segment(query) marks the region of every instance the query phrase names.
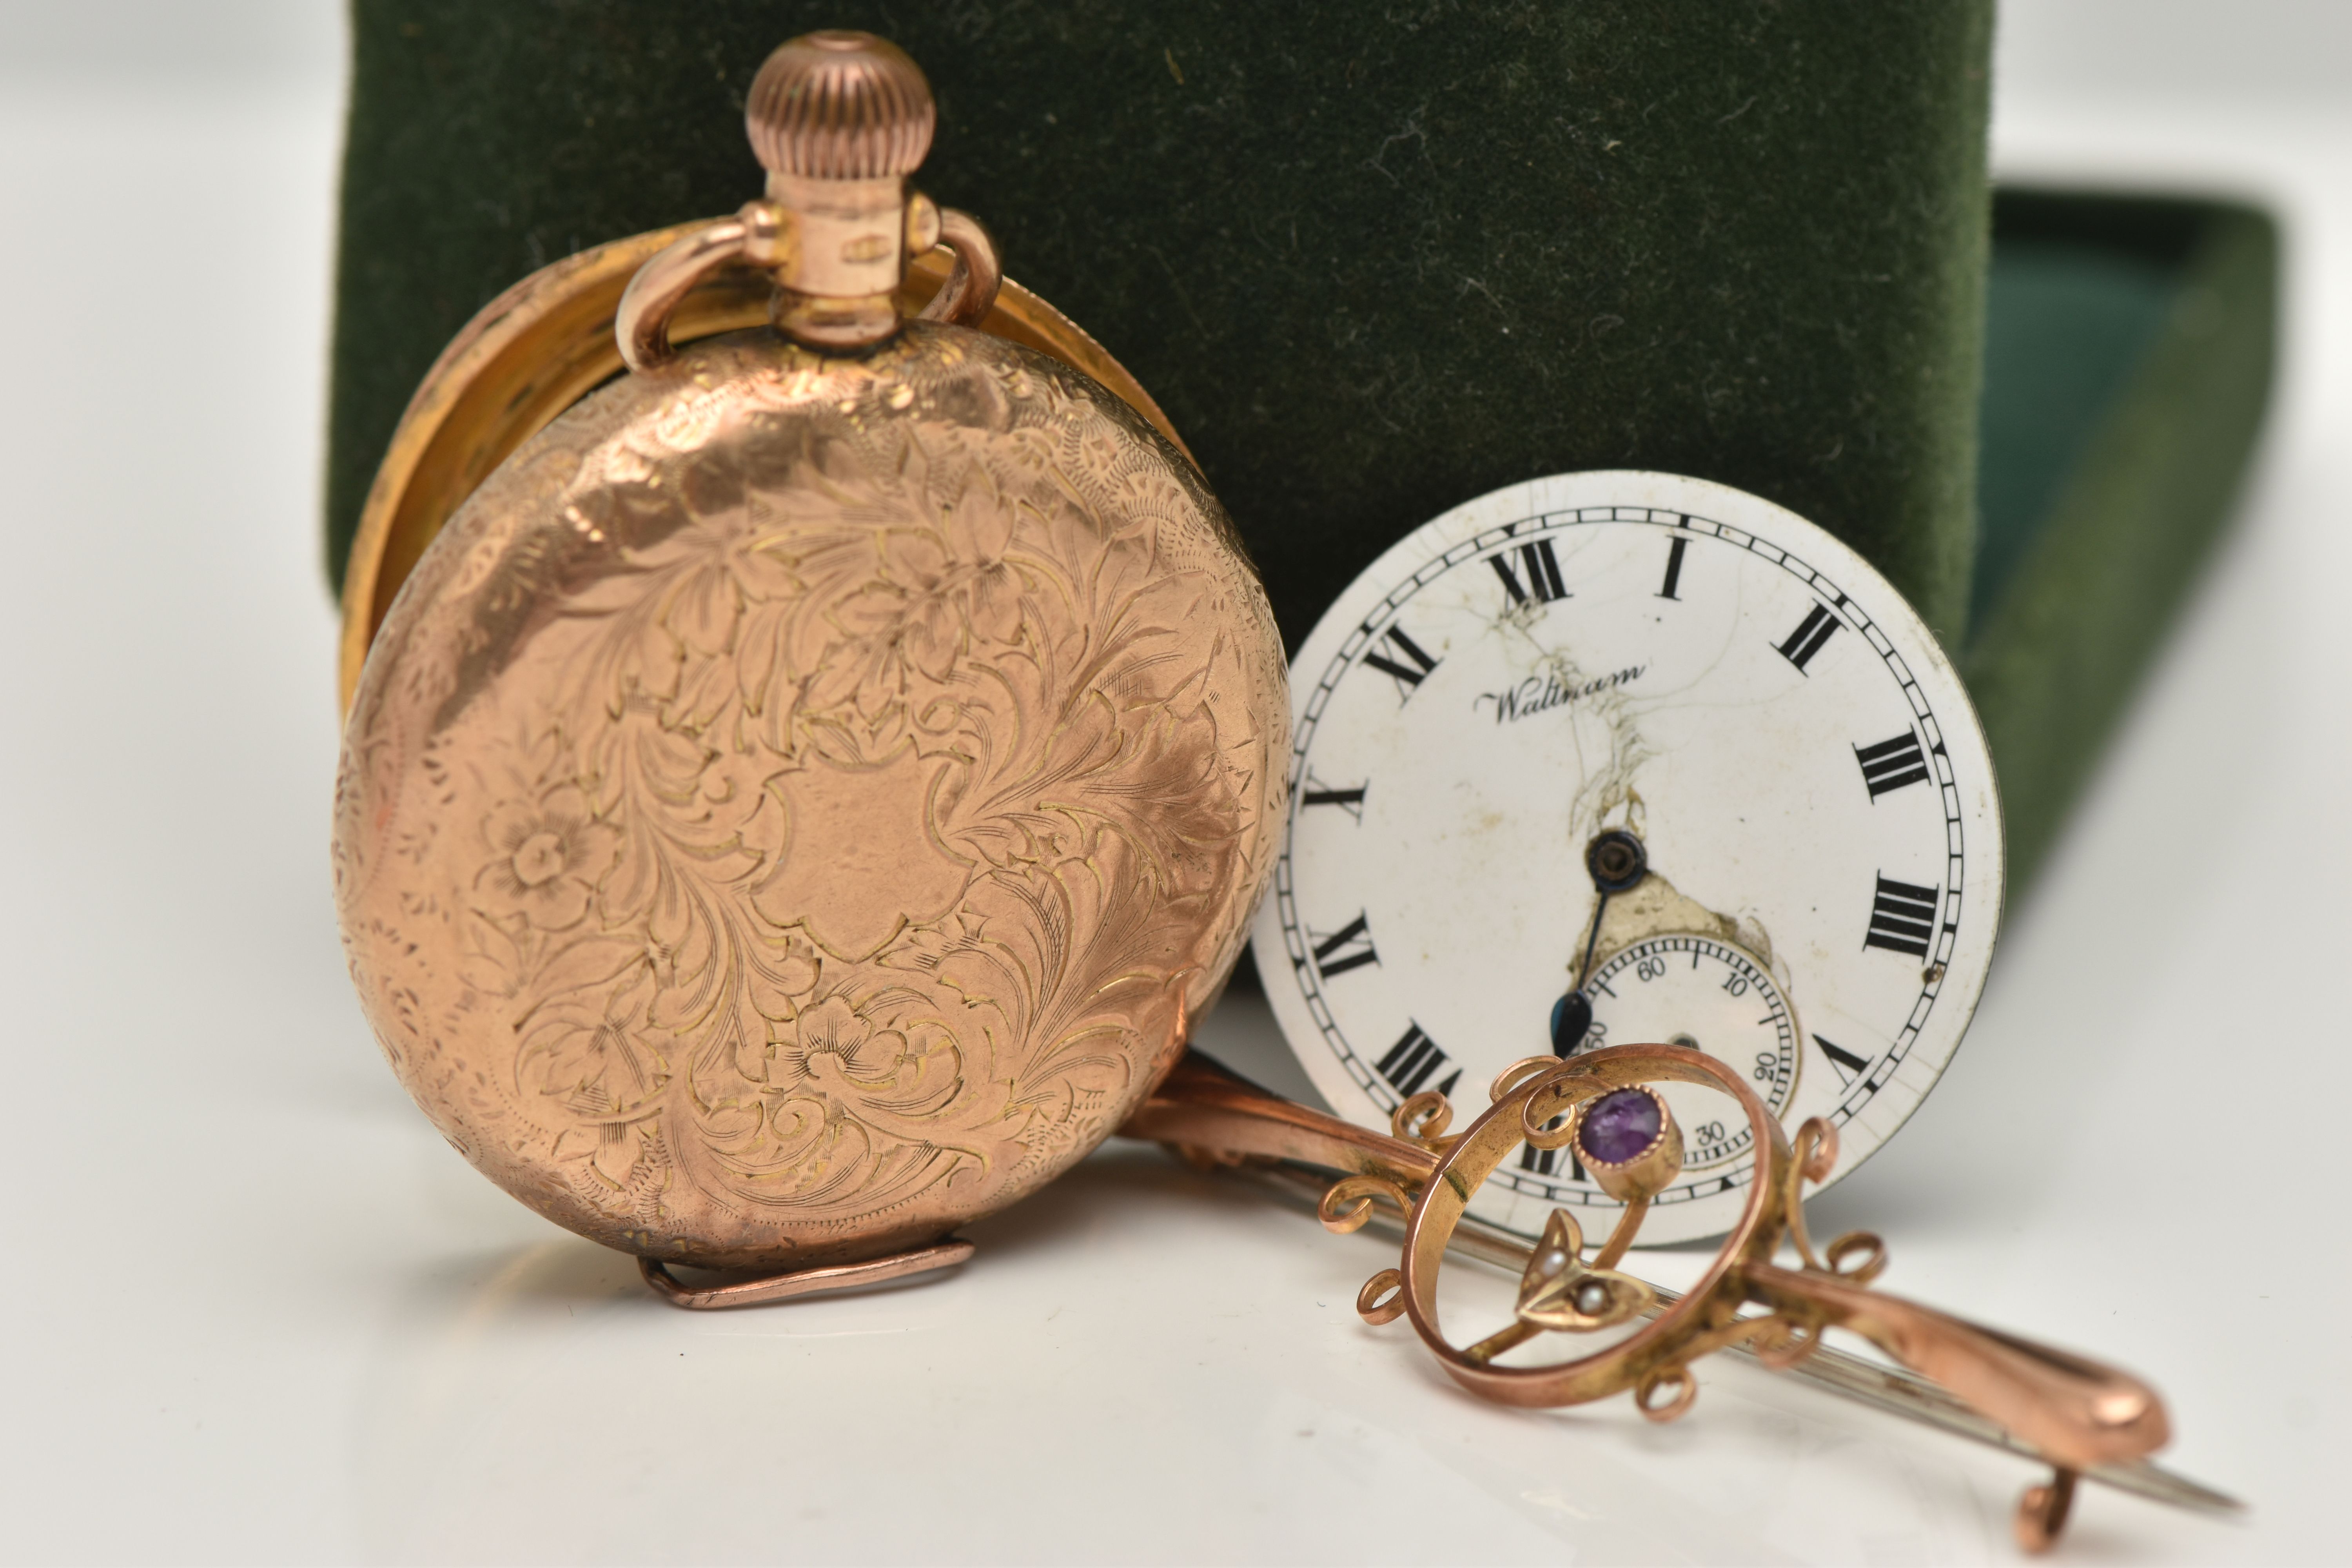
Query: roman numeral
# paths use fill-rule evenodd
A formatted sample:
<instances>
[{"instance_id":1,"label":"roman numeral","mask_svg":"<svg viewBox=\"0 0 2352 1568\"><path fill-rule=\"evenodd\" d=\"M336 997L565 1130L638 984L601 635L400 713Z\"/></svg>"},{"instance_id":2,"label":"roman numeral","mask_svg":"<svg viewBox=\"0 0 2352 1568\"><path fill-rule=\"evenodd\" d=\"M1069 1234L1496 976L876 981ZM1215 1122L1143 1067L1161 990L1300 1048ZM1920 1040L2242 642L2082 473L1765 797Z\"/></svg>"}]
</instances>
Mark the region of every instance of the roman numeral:
<instances>
[{"instance_id":1,"label":"roman numeral","mask_svg":"<svg viewBox=\"0 0 2352 1568\"><path fill-rule=\"evenodd\" d=\"M1907 731L1897 737L1865 747L1853 747L1873 803L1882 795L1929 779L1930 772L1916 733Z\"/></svg>"},{"instance_id":2,"label":"roman numeral","mask_svg":"<svg viewBox=\"0 0 2352 1568\"><path fill-rule=\"evenodd\" d=\"M1398 687L1401 702L1409 700L1413 690L1439 664L1399 626L1392 627L1379 639L1375 651L1369 651L1362 657L1362 662L1392 677Z\"/></svg>"},{"instance_id":3,"label":"roman numeral","mask_svg":"<svg viewBox=\"0 0 2352 1568\"><path fill-rule=\"evenodd\" d=\"M1927 952L1939 904L1938 889L1890 879L1880 874L1876 880L1876 889L1865 944L1925 959Z\"/></svg>"},{"instance_id":4,"label":"roman numeral","mask_svg":"<svg viewBox=\"0 0 2352 1568\"><path fill-rule=\"evenodd\" d=\"M1300 793L1301 806L1336 805L1344 810L1360 823L1368 785L1360 785L1341 789L1329 788L1315 777L1310 768Z\"/></svg>"},{"instance_id":5,"label":"roman numeral","mask_svg":"<svg viewBox=\"0 0 2352 1568\"><path fill-rule=\"evenodd\" d=\"M1839 1047L1817 1034L1811 1037L1840 1076L1842 1087L1850 1086L1868 1066L1869 1058L1856 1055Z\"/></svg>"},{"instance_id":6,"label":"roman numeral","mask_svg":"<svg viewBox=\"0 0 2352 1568\"><path fill-rule=\"evenodd\" d=\"M1378 1073L1402 1096L1408 1097L1419 1092L1431 1077L1449 1063L1448 1057L1416 1023L1410 1023L1408 1029L1377 1063ZM1458 1067L1436 1087L1437 1092L1450 1094L1462 1074Z\"/></svg>"},{"instance_id":7,"label":"roman numeral","mask_svg":"<svg viewBox=\"0 0 2352 1568\"><path fill-rule=\"evenodd\" d=\"M1312 952L1318 973L1325 979L1379 961L1368 931L1368 916L1360 914L1341 930L1314 942ZM1316 934L1309 931L1310 941Z\"/></svg>"},{"instance_id":8,"label":"roman numeral","mask_svg":"<svg viewBox=\"0 0 2352 1568\"><path fill-rule=\"evenodd\" d=\"M1678 600L1677 589L1688 540L1679 535L1672 539L1663 587L1655 596L1670 600Z\"/></svg>"},{"instance_id":9,"label":"roman numeral","mask_svg":"<svg viewBox=\"0 0 2352 1568\"><path fill-rule=\"evenodd\" d=\"M1547 604L1568 596L1551 539L1542 538L1520 545L1517 552L1528 580L1525 587L1507 562L1508 551L1486 558L1504 585L1512 605L1525 605L1531 599Z\"/></svg>"},{"instance_id":10,"label":"roman numeral","mask_svg":"<svg viewBox=\"0 0 2352 1568\"><path fill-rule=\"evenodd\" d=\"M1522 1143L1518 1168L1528 1173L1549 1177L1556 1173L1559 1155L1567 1152L1573 1178L1580 1183L1587 1179L1586 1171L1571 1151L1539 1149L1531 1144Z\"/></svg>"},{"instance_id":11,"label":"roman numeral","mask_svg":"<svg viewBox=\"0 0 2352 1568\"><path fill-rule=\"evenodd\" d=\"M1840 626L1827 607L1817 603L1785 641L1778 646L1778 649L1802 673L1806 672L1806 666Z\"/></svg>"}]
</instances>

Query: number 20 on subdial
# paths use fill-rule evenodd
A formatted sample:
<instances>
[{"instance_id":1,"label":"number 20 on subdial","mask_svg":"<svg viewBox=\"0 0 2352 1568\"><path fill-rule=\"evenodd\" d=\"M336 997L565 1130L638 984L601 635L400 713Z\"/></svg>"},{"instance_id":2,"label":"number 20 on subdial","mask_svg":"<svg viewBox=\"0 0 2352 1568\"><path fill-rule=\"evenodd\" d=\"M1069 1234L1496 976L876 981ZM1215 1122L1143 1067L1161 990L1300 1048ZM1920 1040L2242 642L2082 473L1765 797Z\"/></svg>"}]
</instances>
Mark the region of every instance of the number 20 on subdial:
<instances>
[{"instance_id":1,"label":"number 20 on subdial","mask_svg":"<svg viewBox=\"0 0 2352 1568\"><path fill-rule=\"evenodd\" d=\"M1785 1121L1820 1113L1841 1124L1848 1171L1899 1125L1932 1085L1965 1027L1989 962L2000 903L2000 840L1990 765L1965 692L1932 636L1889 585L1841 542L1791 512L1729 488L1654 473L1565 475L1496 492L1438 518L1391 549L1340 597L1293 660L1295 735L1289 835L1256 934L1258 963L1275 1013L1316 1084L1340 1112L1377 1126L1411 1093L1440 1088L1477 1110L1494 1072L1556 1047L1548 1025L1571 990L1590 1004L1591 1029L1566 1048L1657 1041L1687 1043L1734 1064ZM1735 1219L1754 1163L1741 1119L1724 1098L1679 1085L1668 1091L1690 1147L1683 1181L1660 1197L1645 1240L1713 1235ZM1525 1148L1492 1179L1475 1212L1532 1233L1553 1205L1612 1206L1570 1162ZM1604 897L1585 858L1601 834L1632 837L1647 855L1637 884Z\"/></svg>"}]
</instances>

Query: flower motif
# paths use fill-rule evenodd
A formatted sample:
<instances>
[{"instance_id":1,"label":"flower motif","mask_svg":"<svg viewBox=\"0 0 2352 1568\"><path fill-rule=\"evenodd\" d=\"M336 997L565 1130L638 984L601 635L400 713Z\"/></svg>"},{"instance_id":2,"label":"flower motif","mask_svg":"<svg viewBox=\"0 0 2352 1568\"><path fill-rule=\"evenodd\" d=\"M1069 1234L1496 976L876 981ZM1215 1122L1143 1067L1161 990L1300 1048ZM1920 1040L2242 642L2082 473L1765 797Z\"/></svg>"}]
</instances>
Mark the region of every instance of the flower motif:
<instances>
[{"instance_id":1,"label":"flower motif","mask_svg":"<svg viewBox=\"0 0 2352 1568\"><path fill-rule=\"evenodd\" d=\"M522 914L533 928L559 931L582 921L596 884L613 866L618 851L618 835L611 826L593 819L587 800L579 789L567 784L533 801L509 801L497 807L483 820L482 836L493 857L477 876L476 888L493 915Z\"/></svg>"},{"instance_id":2,"label":"flower motif","mask_svg":"<svg viewBox=\"0 0 2352 1568\"><path fill-rule=\"evenodd\" d=\"M932 681L945 681L961 647L965 630L958 580L961 574L941 542L931 532L907 531L886 535L884 553L889 575L905 592L898 634L905 658Z\"/></svg>"},{"instance_id":3,"label":"flower motif","mask_svg":"<svg viewBox=\"0 0 2352 1568\"><path fill-rule=\"evenodd\" d=\"M1018 635L1021 623L1021 583L1015 570L1000 559L974 566L962 585L960 609L966 623L976 636L998 643L1011 643Z\"/></svg>"},{"instance_id":4,"label":"flower motif","mask_svg":"<svg viewBox=\"0 0 2352 1568\"><path fill-rule=\"evenodd\" d=\"M945 509L943 528L895 529L880 535L882 574L837 603L834 623L856 640L853 649L835 648L809 690L812 706L825 709L855 694L860 710L870 718L903 693L909 670L936 684L949 680L958 660L981 643L1012 643L1021 633L1023 582L1017 570L1004 559L1013 531L1010 510L1000 504L969 500Z\"/></svg>"},{"instance_id":5,"label":"flower motif","mask_svg":"<svg viewBox=\"0 0 2352 1568\"><path fill-rule=\"evenodd\" d=\"M997 643L1011 643L1020 631L1023 583L1017 572L1004 559L1013 536L1014 512L1001 501L995 504L968 495L947 510L946 523L950 546L962 566L955 586L959 616L972 635Z\"/></svg>"},{"instance_id":6,"label":"flower motif","mask_svg":"<svg viewBox=\"0 0 2352 1568\"><path fill-rule=\"evenodd\" d=\"M796 1022L793 1040L776 1053L788 1079L873 1079L895 1066L906 1045L905 1037L893 1030L877 1030L840 994L834 994L802 1011Z\"/></svg>"},{"instance_id":7,"label":"flower motif","mask_svg":"<svg viewBox=\"0 0 2352 1568\"><path fill-rule=\"evenodd\" d=\"M908 991L894 987L891 992L856 1005L838 991L802 1010L788 1039L772 1047L775 1069L766 1079L780 1119L786 1105L820 1104L826 1118L908 1142L930 1142L950 1129L931 1121L953 1103L971 1110L992 1103L992 1090L971 1081L961 1049L950 1026ZM781 1120L777 1136L790 1142Z\"/></svg>"}]
</instances>

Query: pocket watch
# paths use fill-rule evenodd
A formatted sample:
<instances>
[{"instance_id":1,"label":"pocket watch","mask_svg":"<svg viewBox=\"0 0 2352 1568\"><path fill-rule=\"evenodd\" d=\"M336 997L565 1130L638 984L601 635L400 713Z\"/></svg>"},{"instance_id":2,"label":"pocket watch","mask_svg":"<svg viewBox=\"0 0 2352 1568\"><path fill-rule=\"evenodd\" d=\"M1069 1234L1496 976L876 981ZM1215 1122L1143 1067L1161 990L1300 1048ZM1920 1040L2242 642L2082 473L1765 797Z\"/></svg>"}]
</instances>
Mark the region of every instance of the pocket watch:
<instances>
[{"instance_id":1,"label":"pocket watch","mask_svg":"<svg viewBox=\"0 0 2352 1568\"><path fill-rule=\"evenodd\" d=\"M1273 1010L1319 1091L1346 1117L1381 1127L1414 1094L1484 1086L1510 1062L1640 1042L1696 1048L1729 1066L1788 1127L1817 1115L1840 1131L1848 1172L1896 1130L1934 1084L1961 1037L1984 980L2000 910L2003 844L1992 769L1967 694L1930 631L1882 576L1832 536L1782 507L1720 484L1647 471L1557 475L1496 490L1433 520L1384 553L1333 604L1295 658L1289 836L1255 932L1257 961ZM1718 1235L1740 1215L1758 1155L1748 1121L1706 1088L1666 1087L1685 1145L1678 1180L1654 1196L1644 1244ZM1618 1207L1572 1148L1527 1144L1489 1176L1470 1212L1520 1234L1536 1235L1553 1211Z\"/></svg>"},{"instance_id":2,"label":"pocket watch","mask_svg":"<svg viewBox=\"0 0 2352 1568\"><path fill-rule=\"evenodd\" d=\"M993 247L978 224L906 188L934 127L929 86L908 57L868 34L818 33L779 48L752 84L745 118L768 189L736 216L565 262L493 302L420 390L372 500L346 618L360 659L338 782L333 850L342 936L362 1005L400 1079L453 1146L511 1194L557 1223L645 1259L658 1289L671 1262L790 1276L763 1298L957 1261L951 1228L1033 1192L1096 1146L1166 1077L1239 952L1278 832L1286 711L1281 647L1265 598L1223 510L1130 382L1124 398L1078 365L1125 379L1087 337L1033 298L1003 321ZM909 309L908 266L944 244L956 262L928 307Z\"/></svg>"}]
</instances>

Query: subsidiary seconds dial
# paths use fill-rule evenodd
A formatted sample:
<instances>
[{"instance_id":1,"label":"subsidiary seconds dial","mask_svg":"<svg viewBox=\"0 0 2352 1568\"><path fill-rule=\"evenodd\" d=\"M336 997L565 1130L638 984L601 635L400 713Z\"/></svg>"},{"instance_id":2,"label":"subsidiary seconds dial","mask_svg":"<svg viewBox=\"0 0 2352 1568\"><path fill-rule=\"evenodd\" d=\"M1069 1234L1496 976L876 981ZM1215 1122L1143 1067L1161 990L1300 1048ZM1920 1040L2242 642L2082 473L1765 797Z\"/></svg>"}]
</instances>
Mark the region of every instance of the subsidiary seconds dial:
<instances>
[{"instance_id":1,"label":"subsidiary seconds dial","mask_svg":"<svg viewBox=\"0 0 2352 1568\"><path fill-rule=\"evenodd\" d=\"M1731 1063L1789 1125L1816 1113L1841 1124L1843 1173L1885 1142L1932 1087L1965 1028L1990 961L2000 901L2001 845L1991 768L1967 696L1931 635L1888 584L1843 543L1785 509L1723 486L1657 473L1564 475L1494 492L1434 520L1386 552L1338 601L1293 661L1295 733L1289 834L1255 936L1258 965L1277 1018L1317 1086L1341 1113L1377 1126L1411 1093L1442 1088L1477 1110L1492 1075L1519 1058L1633 1043L1687 1043ZM1655 1201L1645 1242L1712 1236L1736 1219L1756 1154L1728 1099L1678 1085L1668 1091L1689 1146L1682 1178ZM1614 1207L1567 1154L1521 1148L1472 1205L1484 1218L1533 1235L1554 1206Z\"/></svg>"},{"instance_id":2,"label":"subsidiary seconds dial","mask_svg":"<svg viewBox=\"0 0 2352 1568\"><path fill-rule=\"evenodd\" d=\"M1623 948L1593 973L1586 984L1594 1015L1581 1048L1615 1044L1662 1043L1702 1050L1741 1068L1754 1090L1775 1113L1784 1111L1796 1085L1800 1060L1793 1014L1763 963L1726 942L1703 935L1654 936ZM1685 1134L1685 1170L1696 1171L1722 1163L1748 1151L1752 1132L1744 1118L1725 1114L1723 1099L1689 1085L1663 1086ZM1536 1169L1546 1151L1522 1149L1522 1165Z\"/></svg>"}]
</instances>

